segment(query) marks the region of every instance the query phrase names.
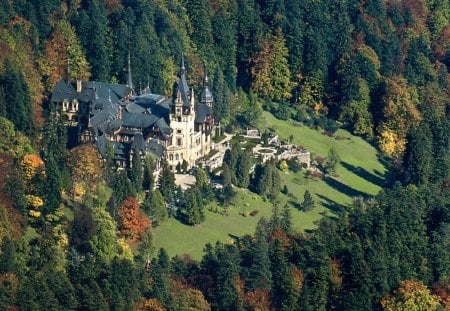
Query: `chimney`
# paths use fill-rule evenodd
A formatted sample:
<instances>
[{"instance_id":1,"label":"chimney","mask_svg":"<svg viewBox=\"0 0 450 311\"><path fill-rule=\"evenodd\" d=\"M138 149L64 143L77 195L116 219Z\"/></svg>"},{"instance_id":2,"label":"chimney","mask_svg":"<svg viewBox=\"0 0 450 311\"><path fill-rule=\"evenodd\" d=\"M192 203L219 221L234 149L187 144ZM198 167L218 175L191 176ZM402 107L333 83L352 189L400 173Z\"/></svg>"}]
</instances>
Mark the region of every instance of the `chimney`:
<instances>
[{"instance_id":1,"label":"chimney","mask_svg":"<svg viewBox=\"0 0 450 311\"><path fill-rule=\"evenodd\" d=\"M81 80L77 80L76 83L77 88L76 89L77 93L80 93L82 90L82 82Z\"/></svg>"}]
</instances>

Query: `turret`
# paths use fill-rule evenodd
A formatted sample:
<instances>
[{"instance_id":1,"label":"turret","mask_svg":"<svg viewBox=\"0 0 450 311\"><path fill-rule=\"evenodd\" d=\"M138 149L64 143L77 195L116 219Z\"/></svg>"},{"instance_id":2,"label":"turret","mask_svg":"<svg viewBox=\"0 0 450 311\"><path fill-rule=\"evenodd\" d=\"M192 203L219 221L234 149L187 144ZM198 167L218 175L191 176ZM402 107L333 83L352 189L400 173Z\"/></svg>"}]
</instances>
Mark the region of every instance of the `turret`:
<instances>
[{"instance_id":1,"label":"turret","mask_svg":"<svg viewBox=\"0 0 450 311\"><path fill-rule=\"evenodd\" d=\"M127 81L127 85L131 90L133 93L133 84L132 80L131 63L131 56L130 51L129 49L128 58L128 68Z\"/></svg>"},{"instance_id":2,"label":"turret","mask_svg":"<svg viewBox=\"0 0 450 311\"><path fill-rule=\"evenodd\" d=\"M206 65L205 68L205 73L203 89L201 95L201 102L209 107L212 107L213 103L213 97L208 85L209 82L207 74Z\"/></svg>"}]
</instances>

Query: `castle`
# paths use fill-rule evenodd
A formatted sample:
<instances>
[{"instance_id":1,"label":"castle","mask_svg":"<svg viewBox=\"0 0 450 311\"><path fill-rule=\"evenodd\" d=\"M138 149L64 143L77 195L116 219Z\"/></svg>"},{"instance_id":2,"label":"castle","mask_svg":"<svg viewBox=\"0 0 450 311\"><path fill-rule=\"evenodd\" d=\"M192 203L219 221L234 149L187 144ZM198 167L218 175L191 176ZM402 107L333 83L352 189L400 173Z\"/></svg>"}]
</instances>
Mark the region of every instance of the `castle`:
<instances>
[{"instance_id":1,"label":"castle","mask_svg":"<svg viewBox=\"0 0 450 311\"><path fill-rule=\"evenodd\" d=\"M78 143L94 143L104 158L109 150L113 150L115 163L118 168L130 168L137 149L141 158L148 156L154 157L156 163L155 172L159 171L162 161L166 160L170 167L174 170L183 166L189 168L195 165L196 161L210 152L212 147L211 140L214 124L214 119L212 110L213 98L208 86L208 78L205 73L204 84L199 101L195 99L194 91L189 86L186 79L186 71L183 57L178 80L175 85L172 97L168 97L151 93L149 87L145 88L139 95L134 93L129 58L127 85L92 81L72 81L68 79L61 79L54 87L50 101L60 114L66 125L76 129Z\"/></svg>"}]
</instances>

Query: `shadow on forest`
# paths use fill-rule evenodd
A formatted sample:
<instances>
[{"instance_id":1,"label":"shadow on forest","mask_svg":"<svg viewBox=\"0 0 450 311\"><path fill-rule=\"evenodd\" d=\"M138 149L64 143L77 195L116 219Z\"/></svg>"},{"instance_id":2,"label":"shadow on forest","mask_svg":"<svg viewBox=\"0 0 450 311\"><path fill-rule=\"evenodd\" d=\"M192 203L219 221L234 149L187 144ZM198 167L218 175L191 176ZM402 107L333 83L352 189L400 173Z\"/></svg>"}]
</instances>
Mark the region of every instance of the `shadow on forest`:
<instances>
[{"instance_id":1,"label":"shadow on forest","mask_svg":"<svg viewBox=\"0 0 450 311\"><path fill-rule=\"evenodd\" d=\"M317 197L319 197L323 206L328 209L334 213L338 215L340 215L344 212L345 208L345 206L336 202L337 201L332 200L329 198L325 196L320 194L316 194ZM325 211L323 214L326 215Z\"/></svg>"},{"instance_id":2,"label":"shadow on forest","mask_svg":"<svg viewBox=\"0 0 450 311\"><path fill-rule=\"evenodd\" d=\"M375 174L374 174L359 166L355 166L347 162L342 161L341 163L343 167L358 176L382 188L385 184L385 180L383 176L380 172L376 171L375 170Z\"/></svg>"},{"instance_id":3,"label":"shadow on forest","mask_svg":"<svg viewBox=\"0 0 450 311\"><path fill-rule=\"evenodd\" d=\"M338 191L347 195L351 197L357 197L359 196L365 198L370 197L370 195L364 192L355 189L341 182L334 178L329 176L325 176L324 181L330 186Z\"/></svg>"}]
</instances>

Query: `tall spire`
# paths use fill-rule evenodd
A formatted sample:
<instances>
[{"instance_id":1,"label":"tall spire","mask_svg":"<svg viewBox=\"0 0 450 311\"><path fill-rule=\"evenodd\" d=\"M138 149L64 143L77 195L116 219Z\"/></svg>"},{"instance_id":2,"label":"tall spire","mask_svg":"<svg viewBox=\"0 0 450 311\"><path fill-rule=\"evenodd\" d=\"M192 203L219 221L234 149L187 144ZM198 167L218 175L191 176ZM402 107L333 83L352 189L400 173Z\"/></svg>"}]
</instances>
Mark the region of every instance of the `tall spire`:
<instances>
[{"instance_id":1,"label":"tall spire","mask_svg":"<svg viewBox=\"0 0 450 311\"><path fill-rule=\"evenodd\" d=\"M71 72L70 69L70 58L68 58L67 61L67 83L70 83Z\"/></svg>"},{"instance_id":2,"label":"tall spire","mask_svg":"<svg viewBox=\"0 0 450 311\"><path fill-rule=\"evenodd\" d=\"M207 68L206 62L204 65L204 70L205 74L204 79L204 87L207 87L208 85L209 79L208 81Z\"/></svg>"},{"instance_id":3,"label":"tall spire","mask_svg":"<svg viewBox=\"0 0 450 311\"><path fill-rule=\"evenodd\" d=\"M131 69L131 54L129 49L128 54L128 71L127 82L127 86L131 88L132 90L133 88L132 76Z\"/></svg>"},{"instance_id":4,"label":"tall spire","mask_svg":"<svg viewBox=\"0 0 450 311\"><path fill-rule=\"evenodd\" d=\"M182 51L182 55L181 70L181 75L185 74L186 69L185 67L184 54Z\"/></svg>"}]
</instances>

